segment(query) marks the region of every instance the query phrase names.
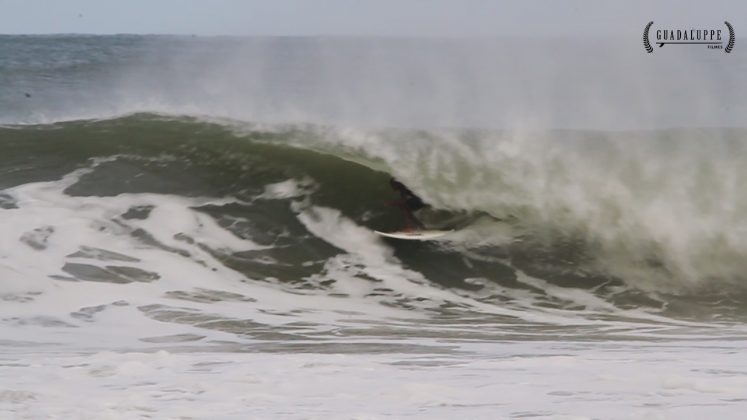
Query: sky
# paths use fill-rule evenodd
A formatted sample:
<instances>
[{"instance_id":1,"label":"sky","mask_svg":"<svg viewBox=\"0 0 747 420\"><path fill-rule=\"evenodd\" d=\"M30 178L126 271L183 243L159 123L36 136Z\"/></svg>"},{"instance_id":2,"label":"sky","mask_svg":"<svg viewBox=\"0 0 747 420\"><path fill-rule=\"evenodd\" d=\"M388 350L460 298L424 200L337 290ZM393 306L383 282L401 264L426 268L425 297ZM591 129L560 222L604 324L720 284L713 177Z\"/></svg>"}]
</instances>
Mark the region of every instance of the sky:
<instances>
[{"instance_id":1,"label":"sky","mask_svg":"<svg viewBox=\"0 0 747 420\"><path fill-rule=\"evenodd\" d=\"M0 0L0 34L88 33L93 34L132 33L149 34L312 36L325 35L442 37L512 37L595 36L616 37L640 36L646 23L652 20L677 27L721 26L726 19L735 27L738 37L747 32L747 2L738 0L697 1L665 0L516 0L512 1L468 0L117 0Z\"/></svg>"}]
</instances>

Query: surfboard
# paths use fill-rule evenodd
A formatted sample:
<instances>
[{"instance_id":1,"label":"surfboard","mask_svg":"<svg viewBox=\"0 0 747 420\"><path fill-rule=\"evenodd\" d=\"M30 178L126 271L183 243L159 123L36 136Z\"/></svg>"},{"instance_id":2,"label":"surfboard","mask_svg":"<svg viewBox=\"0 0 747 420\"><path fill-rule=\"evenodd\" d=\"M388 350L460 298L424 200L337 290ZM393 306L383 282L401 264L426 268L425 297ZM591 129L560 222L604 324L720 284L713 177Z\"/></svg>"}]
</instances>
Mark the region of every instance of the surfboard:
<instances>
[{"instance_id":1,"label":"surfboard","mask_svg":"<svg viewBox=\"0 0 747 420\"><path fill-rule=\"evenodd\" d=\"M414 230L412 231L384 232L378 231L373 231L379 235L390 238L408 240L430 240L438 238L453 232L453 230Z\"/></svg>"}]
</instances>

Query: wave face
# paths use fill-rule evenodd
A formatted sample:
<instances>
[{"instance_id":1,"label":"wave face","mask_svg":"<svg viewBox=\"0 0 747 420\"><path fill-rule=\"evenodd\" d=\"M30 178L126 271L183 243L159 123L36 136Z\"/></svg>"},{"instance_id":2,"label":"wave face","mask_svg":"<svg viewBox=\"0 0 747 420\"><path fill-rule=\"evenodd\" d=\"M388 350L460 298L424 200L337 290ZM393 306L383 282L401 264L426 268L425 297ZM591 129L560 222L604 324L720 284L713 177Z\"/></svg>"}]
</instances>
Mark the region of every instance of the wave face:
<instances>
[{"instance_id":1,"label":"wave face","mask_svg":"<svg viewBox=\"0 0 747 420\"><path fill-rule=\"evenodd\" d=\"M6 296L32 296L43 291L52 292L57 282L129 284L174 282L163 296L188 300L247 299L238 284L274 284L286 292L350 298L349 306L361 299L394 308L433 311L485 311L528 321L554 307L581 319L601 313L630 316L630 310L677 317L740 317L744 296L744 210L747 205L742 185L745 129L658 130L637 132L553 131L526 133L482 130L356 130L310 125L257 126L140 114L109 120L68 122L42 126L17 126L0 129L2 207L8 224L5 273L18 280L4 283ZM448 240L433 243L385 242L371 231L400 229L403 217L383 203L394 198L388 184L390 174L397 176L433 206L423 215L429 223L459 229ZM183 270L200 272L224 286L228 277L232 295L211 295L203 277Z\"/></svg>"}]
</instances>

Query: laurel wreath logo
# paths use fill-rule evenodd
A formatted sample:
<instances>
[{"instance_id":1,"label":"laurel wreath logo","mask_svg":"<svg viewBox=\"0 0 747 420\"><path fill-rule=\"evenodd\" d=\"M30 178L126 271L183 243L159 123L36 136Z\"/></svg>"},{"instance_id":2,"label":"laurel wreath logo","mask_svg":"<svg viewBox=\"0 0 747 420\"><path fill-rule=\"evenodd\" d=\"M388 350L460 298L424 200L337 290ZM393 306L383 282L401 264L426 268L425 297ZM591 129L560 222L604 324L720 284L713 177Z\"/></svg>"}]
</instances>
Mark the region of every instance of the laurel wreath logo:
<instances>
[{"instance_id":1,"label":"laurel wreath logo","mask_svg":"<svg viewBox=\"0 0 747 420\"><path fill-rule=\"evenodd\" d=\"M729 31L729 41L726 47L725 48L725 53L730 53L732 50L734 46L735 42L735 33L733 28L731 24L727 21L724 22L727 27Z\"/></svg>"},{"instance_id":2,"label":"laurel wreath logo","mask_svg":"<svg viewBox=\"0 0 747 420\"><path fill-rule=\"evenodd\" d=\"M725 53L731 53L734 47L735 42L736 38L733 26L727 21L724 21L725 25L726 25L729 32L729 41L724 49ZM650 21L645 27L643 33L643 45L645 49L648 53L653 53L653 48L650 43L649 36L650 29L654 22ZM665 44L662 42L658 44L661 47Z\"/></svg>"},{"instance_id":3,"label":"laurel wreath logo","mask_svg":"<svg viewBox=\"0 0 747 420\"><path fill-rule=\"evenodd\" d=\"M653 52L653 48L650 44L648 35L650 27L652 26L654 22L650 21L646 26L643 33L643 44L645 48L648 53L652 53Z\"/></svg>"}]
</instances>

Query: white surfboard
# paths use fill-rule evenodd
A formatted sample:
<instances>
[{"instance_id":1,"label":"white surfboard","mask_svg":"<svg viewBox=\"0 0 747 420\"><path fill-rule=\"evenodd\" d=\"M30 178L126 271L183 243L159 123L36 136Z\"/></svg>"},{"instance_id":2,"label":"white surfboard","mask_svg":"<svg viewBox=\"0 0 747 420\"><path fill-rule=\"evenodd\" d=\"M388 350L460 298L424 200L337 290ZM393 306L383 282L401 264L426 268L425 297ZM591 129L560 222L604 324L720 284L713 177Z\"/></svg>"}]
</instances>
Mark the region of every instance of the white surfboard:
<instances>
[{"instance_id":1,"label":"white surfboard","mask_svg":"<svg viewBox=\"0 0 747 420\"><path fill-rule=\"evenodd\" d=\"M373 231L382 236L391 238L407 240L430 240L438 238L453 232L453 230L415 230L411 231L387 232Z\"/></svg>"}]
</instances>

